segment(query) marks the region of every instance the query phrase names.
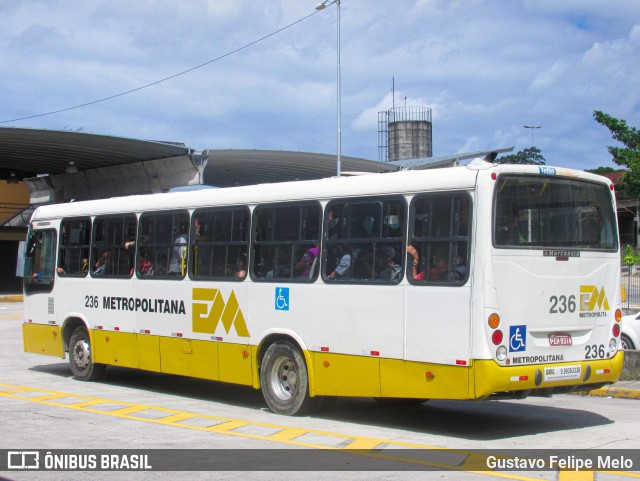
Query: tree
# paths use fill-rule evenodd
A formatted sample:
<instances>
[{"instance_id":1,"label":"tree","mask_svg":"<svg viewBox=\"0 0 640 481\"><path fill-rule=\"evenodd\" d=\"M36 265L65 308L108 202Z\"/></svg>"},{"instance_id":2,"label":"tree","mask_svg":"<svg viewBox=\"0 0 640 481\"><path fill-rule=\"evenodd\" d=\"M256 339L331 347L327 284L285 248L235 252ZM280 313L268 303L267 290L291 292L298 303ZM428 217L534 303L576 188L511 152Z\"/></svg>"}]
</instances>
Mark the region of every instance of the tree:
<instances>
[{"instance_id":1,"label":"tree","mask_svg":"<svg viewBox=\"0 0 640 481\"><path fill-rule=\"evenodd\" d=\"M586 172L593 173L598 175L602 175L609 174L616 172L616 170L611 167L606 167L602 166L594 169L585 169Z\"/></svg>"},{"instance_id":2,"label":"tree","mask_svg":"<svg viewBox=\"0 0 640 481\"><path fill-rule=\"evenodd\" d=\"M495 163L502 164L521 164L544 165L546 164L546 160L541 154L540 148L532 147L518 152L515 154L507 155L496 159Z\"/></svg>"},{"instance_id":3,"label":"tree","mask_svg":"<svg viewBox=\"0 0 640 481\"><path fill-rule=\"evenodd\" d=\"M628 169L623 176L623 190L625 194L632 197L636 197L640 196L640 132L637 128L628 126L625 120L621 120L613 117L600 111L594 111L594 117L597 122L607 127L610 131L614 139L622 143L625 147L608 146L608 150L616 164L624 166Z\"/></svg>"}]
</instances>

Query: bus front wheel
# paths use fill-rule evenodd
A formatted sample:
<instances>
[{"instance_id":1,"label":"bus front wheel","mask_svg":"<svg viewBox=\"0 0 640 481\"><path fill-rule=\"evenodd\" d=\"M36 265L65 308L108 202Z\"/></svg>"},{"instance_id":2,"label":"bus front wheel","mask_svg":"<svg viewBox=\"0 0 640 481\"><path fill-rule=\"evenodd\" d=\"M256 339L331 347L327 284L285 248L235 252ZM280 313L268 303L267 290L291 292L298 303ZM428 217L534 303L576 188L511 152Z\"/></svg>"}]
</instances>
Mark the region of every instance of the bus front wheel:
<instances>
[{"instance_id":1,"label":"bus front wheel","mask_svg":"<svg viewBox=\"0 0 640 481\"><path fill-rule=\"evenodd\" d=\"M99 379L103 374L106 366L102 364L94 364L91 352L90 338L88 332L82 327L77 327L72 333L69 344L69 357L70 367L74 378L84 381L93 381Z\"/></svg>"},{"instance_id":2,"label":"bus front wheel","mask_svg":"<svg viewBox=\"0 0 640 481\"><path fill-rule=\"evenodd\" d=\"M308 373L303 355L297 347L288 341L277 341L269 346L262 361L260 368L260 379L262 392L265 400L272 411L278 414L288 415L303 414L311 407L312 400L309 395Z\"/></svg>"}]
</instances>

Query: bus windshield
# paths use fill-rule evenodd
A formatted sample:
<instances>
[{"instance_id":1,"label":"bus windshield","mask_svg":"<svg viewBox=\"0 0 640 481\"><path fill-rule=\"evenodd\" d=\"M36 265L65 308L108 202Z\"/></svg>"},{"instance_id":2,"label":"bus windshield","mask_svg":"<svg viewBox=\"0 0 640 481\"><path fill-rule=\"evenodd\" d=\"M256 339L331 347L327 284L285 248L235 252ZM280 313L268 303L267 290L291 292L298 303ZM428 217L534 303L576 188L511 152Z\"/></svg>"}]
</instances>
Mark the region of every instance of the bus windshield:
<instances>
[{"instance_id":1,"label":"bus windshield","mask_svg":"<svg viewBox=\"0 0 640 481\"><path fill-rule=\"evenodd\" d=\"M498 178L494 198L494 246L498 248L551 248L616 251L617 247L615 216L610 188L605 184L573 179L543 176L519 175L503 175Z\"/></svg>"}]
</instances>

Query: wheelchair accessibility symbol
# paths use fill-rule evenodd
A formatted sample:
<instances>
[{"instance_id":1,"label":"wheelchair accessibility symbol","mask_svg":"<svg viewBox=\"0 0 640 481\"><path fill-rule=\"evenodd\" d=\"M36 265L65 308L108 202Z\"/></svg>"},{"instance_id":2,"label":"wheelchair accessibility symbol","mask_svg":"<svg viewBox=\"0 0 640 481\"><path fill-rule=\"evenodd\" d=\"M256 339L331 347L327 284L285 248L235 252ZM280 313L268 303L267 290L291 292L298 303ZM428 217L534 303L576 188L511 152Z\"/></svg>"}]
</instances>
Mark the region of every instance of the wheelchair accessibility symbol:
<instances>
[{"instance_id":1,"label":"wheelchair accessibility symbol","mask_svg":"<svg viewBox=\"0 0 640 481\"><path fill-rule=\"evenodd\" d=\"M276 287L275 292L275 310L285 311L289 311L289 288L281 287Z\"/></svg>"},{"instance_id":2,"label":"wheelchair accessibility symbol","mask_svg":"<svg viewBox=\"0 0 640 481\"><path fill-rule=\"evenodd\" d=\"M517 326L510 326L509 343L509 352L517 352L526 351L526 325L519 325Z\"/></svg>"}]
</instances>

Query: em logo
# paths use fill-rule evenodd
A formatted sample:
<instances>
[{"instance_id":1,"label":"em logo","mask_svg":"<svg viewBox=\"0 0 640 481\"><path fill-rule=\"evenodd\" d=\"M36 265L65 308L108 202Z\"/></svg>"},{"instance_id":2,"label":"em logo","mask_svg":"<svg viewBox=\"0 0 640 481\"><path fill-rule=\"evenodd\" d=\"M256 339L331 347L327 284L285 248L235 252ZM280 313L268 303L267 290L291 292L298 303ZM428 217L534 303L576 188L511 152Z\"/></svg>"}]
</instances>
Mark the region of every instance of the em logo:
<instances>
[{"instance_id":1,"label":"em logo","mask_svg":"<svg viewBox=\"0 0 640 481\"><path fill-rule=\"evenodd\" d=\"M609 306L604 287L600 290L595 286L585 285L580 287L580 311L594 311L597 304L598 310L609 310Z\"/></svg>"},{"instance_id":2,"label":"em logo","mask_svg":"<svg viewBox=\"0 0 640 481\"><path fill-rule=\"evenodd\" d=\"M214 334L221 320L226 333L229 334L232 326L234 327L238 336L243 337L250 337L245 320L234 292L232 291L227 302L224 301L222 294L218 289L197 288L193 288L192 298L193 302L192 307L192 327L194 332L212 334Z\"/></svg>"}]
</instances>

